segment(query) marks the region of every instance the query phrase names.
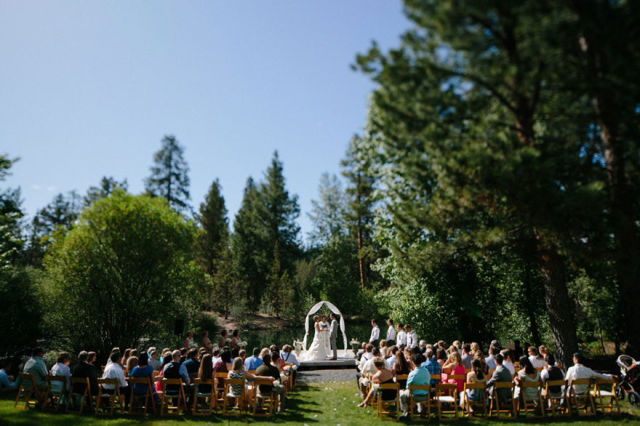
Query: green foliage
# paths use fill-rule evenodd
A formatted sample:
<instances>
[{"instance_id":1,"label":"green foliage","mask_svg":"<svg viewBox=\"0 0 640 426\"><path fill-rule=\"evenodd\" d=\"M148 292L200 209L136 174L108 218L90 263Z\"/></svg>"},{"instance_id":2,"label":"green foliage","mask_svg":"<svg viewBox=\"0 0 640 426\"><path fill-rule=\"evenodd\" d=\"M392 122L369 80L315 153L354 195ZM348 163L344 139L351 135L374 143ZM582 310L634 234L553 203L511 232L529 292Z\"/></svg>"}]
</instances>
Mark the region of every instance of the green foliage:
<instances>
[{"instance_id":1,"label":"green foliage","mask_svg":"<svg viewBox=\"0 0 640 426\"><path fill-rule=\"evenodd\" d=\"M90 205L99 199L109 196L115 189L120 189L127 192L128 188L128 183L126 179L121 182L112 177L103 176L100 182L99 186L91 186L87 191L87 193L84 197L83 202L85 207Z\"/></svg>"},{"instance_id":2,"label":"green foliage","mask_svg":"<svg viewBox=\"0 0 640 426\"><path fill-rule=\"evenodd\" d=\"M228 245L229 235L227 213L220 183L217 178L211 185L206 197L205 202L201 203L197 220L201 230L196 239L196 256L197 262L208 275L214 276L220 267L221 255Z\"/></svg>"},{"instance_id":3,"label":"green foliage","mask_svg":"<svg viewBox=\"0 0 640 426\"><path fill-rule=\"evenodd\" d=\"M184 158L184 149L173 135L166 135L162 140L162 146L160 150L154 154L154 164L150 169L151 175L145 179L145 189L149 195L163 197L167 200L172 208L179 212L190 209L189 203L190 195L189 191L190 181L188 174L189 170L188 164Z\"/></svg>"},{"instance_id":4,"label":"green foliage","mask_svg":"<svg viewBox=\"0 0 640 426\"><path fill-rule=\"evenodd\" d=\"M32 348L37 340L41 335L41 307L36 297L36 289L34 285L33 273L21 267L0 268L0 299L4 305L0 313L0 351L0 355L5 356Z\"/></svg>"},{"instance_id":5,"label":"green foliage","mask_svg":"<svg viewBox=\"0 0 640 426\"><path fill-rule=\"evenodd\" d=\"M46 283L41 290L47 304L45 319L51 332L55 332L72 350L94 348L104 354L113 346L136 347L140 338L153 336L172 329L174 319L191 319L195 310L195 300L203 282L203 274L193 261L192 250L195 227L170 209L168 204L164 199L130 195L116 189L109 197L99 200L83 212L76 226L56 241L45 259Z\"/></svg>"}]
</instances>

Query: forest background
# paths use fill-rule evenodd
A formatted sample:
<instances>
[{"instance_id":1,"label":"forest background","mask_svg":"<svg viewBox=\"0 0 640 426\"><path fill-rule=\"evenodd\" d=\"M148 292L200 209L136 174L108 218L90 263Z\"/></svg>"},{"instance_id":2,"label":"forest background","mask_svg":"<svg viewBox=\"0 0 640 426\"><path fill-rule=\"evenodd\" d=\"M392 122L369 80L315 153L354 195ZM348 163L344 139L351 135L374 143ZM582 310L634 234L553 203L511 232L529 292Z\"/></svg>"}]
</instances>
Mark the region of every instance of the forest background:
<instances>
[{"instance_id":1,"label":"forest background","mask_svg":"<svg viewBox=\"0 0 640 426\"><path fill-rule=\"evenodd\" d=\"M164 136L141 195L129 194L127 182L106 177L85 194L59 194L27 223L22 220L20 189L4 188L0 200L0 298L3 302L0 354L14 354L40 341L50 348L82 349L90 347L105 353L112 346L135 346L143 339L161 339L172 331L175 319L186 319L189 328L211 328L202 312L213 310L239 319L256 310L292 320L304 315L308 306L320 299L334 300L344 312L411 323L421 338L487 342L494 338L504 341L515 339L552 345L565 363L578 348L604 351L607 342L636 356L640 347L639 273L640 103L640 6L637 2L596 0L550 2L460 1L405 0L405 11L412 25L401 37L398 47L384 51L375 44L357 56L353 68L370 76L375 83L364 131L350 139L342 164L342 177L323 174L310 216L314 228L306 245L300 239L298 198L287 190L283 165L275 151L262 180L247 179L241 207L230 225L220 183L214 179L204 200L192 206L189 191L189 168L184 158L184 146L172 135ZM15 158L5 153L1 161L2 179L8 179Z\"/></svg>"}]
</instances>

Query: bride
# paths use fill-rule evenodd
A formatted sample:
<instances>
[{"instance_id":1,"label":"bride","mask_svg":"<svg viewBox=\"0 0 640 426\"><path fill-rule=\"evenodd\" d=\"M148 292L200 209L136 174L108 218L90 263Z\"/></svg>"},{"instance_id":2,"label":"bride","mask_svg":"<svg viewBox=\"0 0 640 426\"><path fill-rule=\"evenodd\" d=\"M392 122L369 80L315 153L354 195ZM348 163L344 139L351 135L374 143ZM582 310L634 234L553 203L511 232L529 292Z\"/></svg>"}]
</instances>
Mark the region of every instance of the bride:
<instances>
[{"instance_id":1,"label":"bride","mask_svg":"<svg viewBox=\"0 0 640 426\"><path fill-rule=\"evenodd\" d=\"M321 326L320 317L316 315L313 317L315 333L314 336L313 341L309 349L301 355L300 359L304 361L315 360L325 360L329 357L328 348L329 344L328 327L327 325Z\"/></svg>"}]
</instances>

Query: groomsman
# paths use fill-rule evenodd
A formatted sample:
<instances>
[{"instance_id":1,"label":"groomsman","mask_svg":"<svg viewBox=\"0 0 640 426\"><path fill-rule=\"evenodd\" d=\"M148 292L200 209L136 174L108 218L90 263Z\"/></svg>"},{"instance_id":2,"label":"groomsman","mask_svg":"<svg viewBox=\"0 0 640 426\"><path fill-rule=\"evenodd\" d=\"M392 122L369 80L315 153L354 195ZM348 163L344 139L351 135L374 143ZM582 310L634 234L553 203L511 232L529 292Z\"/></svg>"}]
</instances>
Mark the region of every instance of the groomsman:
<instances>
[{"instance_id":1,"label":"groomsman","mask_svg":"<svg viewBox=\"0 0 640 426\"><path fill-rule=\"evenodd\" d=\"M404 330L404 327L402 323L399 323L397 327L398 332L397 335L397 346L400 347L404 346L405 348L407 345L407 336Z\"/></svg>"},{"instance_id":2,"label":"groomsman","mask_svg":"<svg viewBox=\"0 0 640 426\"><path fill-rule=\"evenodd\" d=\"M387 347L391 347L391 346L395 345L395 338L396 332L394 327L393 320L390 318L387 319L388 328L386 338L386 343Z\"/></svg>"},{"instance_id":3,"label":"groomsman","mask_svg":"<svg viewBox=\"0 0 640 426\"><path fill-rule=\"evenodd\" d=\"M372 329L370 338L369 343L371 343L374 347L378 346L380 334L380 330L375 319L371 320Z\"/></svg>"},{"instance_id":4,"label":"groomsman","mask_svg":"<svg viewBox=\"0 0 640 426\"><path fill-rule=\"evenodd\" d=\"M416 332L411 329L410 325L406 324L405 327L407 339L407 346L410 350L418 346L418 337L416 333Z\"/></svg>"}]
</instances>

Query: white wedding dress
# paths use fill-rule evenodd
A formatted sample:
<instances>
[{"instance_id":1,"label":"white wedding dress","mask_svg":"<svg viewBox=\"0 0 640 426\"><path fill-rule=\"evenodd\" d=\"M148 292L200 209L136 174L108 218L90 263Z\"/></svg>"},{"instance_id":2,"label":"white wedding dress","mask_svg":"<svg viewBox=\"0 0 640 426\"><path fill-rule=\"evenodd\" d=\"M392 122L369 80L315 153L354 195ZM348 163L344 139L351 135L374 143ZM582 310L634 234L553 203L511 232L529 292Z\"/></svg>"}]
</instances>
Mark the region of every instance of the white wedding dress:
<instances>
[{"instance_id":1,"label":"white wedding dress","mask_svg":"<svg viewBox=\"0 0 640 426\"><path fill-rule=\"evenodd\" d=\"M302 353L300 358L302 361L321 360L326 360L330 356L329 351L330 347L329 342L329 330L324 331L320 329L319 323L315 323L314 326L315 332L313 340L311 345L308 350Z\"/></svg>"}]
</instances>

